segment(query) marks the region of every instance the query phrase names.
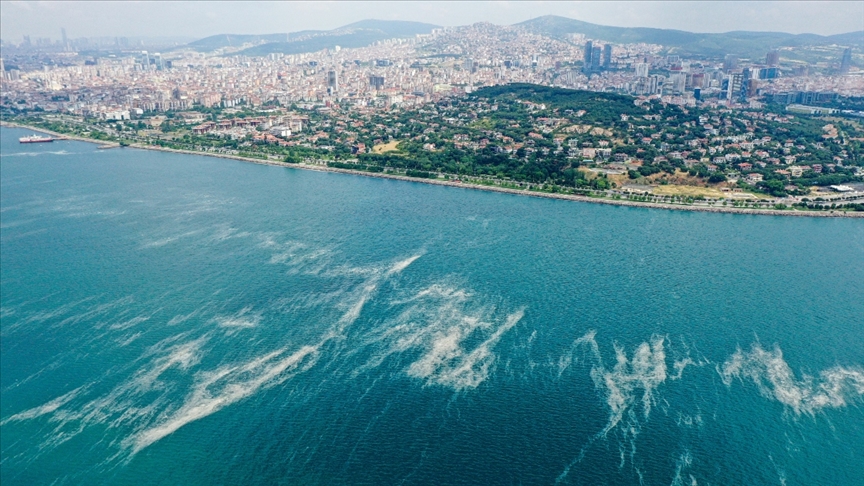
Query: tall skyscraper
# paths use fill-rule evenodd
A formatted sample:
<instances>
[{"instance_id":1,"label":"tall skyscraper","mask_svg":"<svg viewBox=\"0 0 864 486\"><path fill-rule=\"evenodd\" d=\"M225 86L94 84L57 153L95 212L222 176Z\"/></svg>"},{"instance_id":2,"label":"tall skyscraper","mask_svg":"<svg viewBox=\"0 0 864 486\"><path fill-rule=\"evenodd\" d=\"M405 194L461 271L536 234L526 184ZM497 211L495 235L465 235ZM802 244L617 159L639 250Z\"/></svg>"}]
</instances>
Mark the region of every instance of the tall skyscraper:
<instances>
[{"instance_id":1,"label":"tall skyscraper","mask_svg":"<svg viewBox=\"0 0 864 486\"><path fill-rule=\"evenodd\" d=\"M337 71L333 70L327 71L327 82L328 90L332 92L337 92L339 88L338 75Z\"/></svg>"},{"instance_id":2,"label":"tall skyscraper","mask_svg":"<svg viewBox=\"0 0 864 486\"><path fill-rule=\"evenodd\" d=\"M729 54L731 55L726 55L724 59L723 70L728 73L730 71L736 68L738 64L738 60L736 56Z\"/></svg>"},{"instance_id":3,"label":"tall skyscraper","mask_svg":"<svg viewBox=\"0 0 864 486\"><path fill-rule=\"evenodd\" d=\"M848 73L851 67L852 49L853 48L849 47L844 50L841 60L840 69L840 73Z\"/></svg>"},{"instance_id":4,"label":"tall skyscraper","mask_svg":"<svg viewBox=\"0 0 864 486\"><path fill-rule=\"evenodd\" d=\"M612 45L608 43L604 45L603 52L603 66L605 69L609 69L611 65L612 51Z\"/></svg>"},{"instance_id":5,"label":"tall skyscraper","mask_svg":"<svg viewBox=\"0 0 864 486\"><path fill-rule=\"evenodd\" d=\"M369 76L369 80L370 86L371 86L377 90L381 89L384 85L385 79L383 76L371 75L373 76Z\"/></svg>"},{"instance_id":6,"label":"tall skyscraper","mask_svg":"<svg viewBox=\"0 0 864 486\"><path fill-rule=\"evenodd\" d=\"M748 97L751 78L751 72L749 68L744 68L741 77L741 84L738 95L738 100L743 103L746 102L747 97Z\"/></svg>"},{"instance_id":7,"label":"tall skyscraper","mask_svg":"<svg viewBox=\"0 0 864 486\"><path fill-rule=\"evenodd\" d=\"M601 61L602 51L600 46L595 46L592 48L591 61L591 71L600 71L600 65Z\"/></svg>"},{"instance_id":8,"label":"tall skyscraper","mask_svg":"<svg viewBox=\"0 0 864 486\"><path fill-rule=\"evenodd\" d=\"M705 73L693 73L691 80L691 85L694 89L697 88L701 88L705 87Z\"/></svg>"},{"instance_id":9,"label":"tall skyscraper","mask_svg":"<svg viewBox=\"0 0 864 486\"><path fill-rule=\"evenodd\" d=\"M677 72L670 76L670 83L672 87L673 93L677 94L681 94L685 91L686 83L686 73Z\"/></svg>"},{"instance_id":10,"label":"tall skyscraper","mask_svg":"<svg viewBox=\"0 0 864 486\"><path fill-rule=\"evenodd\" d=\"M141 59L143 70L146 70L145 71L150 69L150 60L149 56L148 51L142 51L141 53L142 57Z\"/></svg>"},{"instance_id":11,"label":"tall skyscraper","mask_svg":"<svg viewBox=\"0 0 864 486\"><path fill-rule=\"evenodd\" d=\"M750 79L746 81L747 97L750 98L754 97L758 94L759 82L757 79Z\"/></svg>"},{"instance_id":12,"label":"tall skyscraper","mask_svg":"<svg viewBox=\"0 0 864 486\"><path fill-rule=\"evenodd\" d=\"M758 79L774 79L778 77L778 68L774 67L770 67L768 68L764 68L759 70Z\"/></svg>"},{"instance_id":13,"label":"tall skyscraper","mask_svg":"<svg viewBox=\"0 0 864 486\"><path fill-rule=\"evenodd\" d=\"M730 101L736 100L740 95L742 87L743 81L743 74L729 74L727 78L728 82L727 88L726 99Z\"/></svg>"},{"instance_id":14,"label":"tall skyscraper","mask_svg":"<svg viewBox=\"0 0 864 486\"><path fill-rule=\"evenodd\" d=\"M67 37L66 30L65 28L61 28L61 34L62 42L64 46L67 44Z\"/></svg>"},{"instance_id":15,"label":"tall skyscraper","mask_svg":"<svg viewBox=\"0 0 864 486\"><path fill-rule=\"evenodd\" d=\"M638 63L636 64L635 65L635 73L637 77L647 77L649 73L649 67L650 67L648 63Z\"/></svg>"},{"instance_id":16,"label":"tall skyscraper","mask_svg":"<svg viewBox=\"0 0 864 486\"><path fill-rule=\"evenodd\" d=\"M591 68L591 64L593 51L593 41L587 41L584 47L583 60L583 72L589 72Z\"/></svg>"},{"instance_id":17,"label":"tall skyscraper","mask_svg":"<svg viewBox=\"0 0 864 486\"><path fill-rule=\"evenodd\" d=\"M779 63L780 55L778 50L772 50L767 53L766 58L766 64L769 66L777 66Z\"/></svg>"}]
</instances>

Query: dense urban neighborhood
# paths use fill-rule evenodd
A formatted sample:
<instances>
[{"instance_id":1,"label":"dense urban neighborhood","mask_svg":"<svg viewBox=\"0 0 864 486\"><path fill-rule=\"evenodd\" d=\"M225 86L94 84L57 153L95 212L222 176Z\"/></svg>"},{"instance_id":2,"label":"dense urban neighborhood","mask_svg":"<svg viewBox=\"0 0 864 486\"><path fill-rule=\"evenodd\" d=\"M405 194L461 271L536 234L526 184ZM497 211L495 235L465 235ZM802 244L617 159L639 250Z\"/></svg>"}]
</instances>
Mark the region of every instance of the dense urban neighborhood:
<instances>
[{"instance_id":1,"label":"dense urban neighborhood","mask_svg":"<svg viewBox=\"0 0 864 486\"><path fill-rule=\"evenodd\" d=\"M159 54L128 48L128 40L117 39L112 47L84 40L5 46L0 108L4 121L111 144L200 152L290 164L521 190L653 203L806 210L864 210L864 75L860 55L839 44L771 48L760 58L745 58L646 42L617 43L579 33L550 31L549 20L504 27L485 23L456 28L440 28L426 24L373 21L337 32L280 38L214 36ZM401 30L391 38L371 40L370 33L387 36L397 23ZM356 47L330 46L332 42L369 44Z\"/></svg>"}]
</instances>

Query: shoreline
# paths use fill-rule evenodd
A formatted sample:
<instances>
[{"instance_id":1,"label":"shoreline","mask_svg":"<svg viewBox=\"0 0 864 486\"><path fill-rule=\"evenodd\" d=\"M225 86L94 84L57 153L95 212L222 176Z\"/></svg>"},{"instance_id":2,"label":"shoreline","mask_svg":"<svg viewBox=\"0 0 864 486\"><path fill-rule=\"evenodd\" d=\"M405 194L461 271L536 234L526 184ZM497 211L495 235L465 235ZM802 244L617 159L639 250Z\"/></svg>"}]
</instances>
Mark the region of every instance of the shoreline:
<instances>
[{"instance_id":1,"label":"shoreline","mask_svg":"<svg viewBox=\"0 0 864 486\"><path fill-rule=\"evenodd\" d=\"M864 218L864 212L840 211L831 210L822 212L818 211L779 210L773 209L750 209L731 207L698 206L664 203L654 203L621 199L609 199L569 194L539 192L460 182L431 179L423 179L391 174L360 171L323 166L309 165L303 163L295 164L269 159L258 159L234 155L211 153L169 148L135 143L130 143L127 147L147 150L230 159L257 164L323 172L331 172L428 184L543 198L600 204L672 210L753 215L845 218ZM0 126L29 129L65 139L98 144L102 148L120 147L118 142L108 142L55 132L46 129L0 120Z\"/></svg>"}]
</instances>

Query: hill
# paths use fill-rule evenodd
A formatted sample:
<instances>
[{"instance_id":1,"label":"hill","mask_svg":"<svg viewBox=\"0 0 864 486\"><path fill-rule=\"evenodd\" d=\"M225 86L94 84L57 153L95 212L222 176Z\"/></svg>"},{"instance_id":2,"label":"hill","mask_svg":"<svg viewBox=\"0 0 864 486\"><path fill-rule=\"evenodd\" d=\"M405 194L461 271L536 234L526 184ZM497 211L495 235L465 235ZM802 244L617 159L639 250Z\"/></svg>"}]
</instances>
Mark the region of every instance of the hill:
<instances>
[{"instance_id":1,"label":"hill","mask_svg":"<svg viewBox=\"0 0 864 486\"><path fill-rule=\"evenodd\" d=\"M227 47L236 47L248 43L271 42L283 42L288 40L289 34L280 34L252 35L221 34L208 37L190 43L186 46L201 52L205 52Z\"/></svg>"},{"instance_id":2,"label":"hill","mask_svg":"<svg viewBox=\"0 0 864 486\"><path fill-rule=\"evenodd\" d=\"M418 34L427 34L439 26L419 22L401 21L390 21L370 19L349 24L329 31L311 30L290 33L259 35L235 35L223 34L212 36L189 43L186 47L202 52L206 52L228 47L237 47L248 43L259 44L233 54L256 56L277 53L293 54L316 51L337 46L348 47L364 47L384 39L413 37Z\"/></svg>"},{"instance_id":3,"label":"hill","mask_svg":"<svg viewBox=\"0 0 864 486\"><path fill-rule=\"evenodd\" d=\"M670 48L670 52L693 56L721 57L727 54L733 54L745 57L762 57L769 49L781 47L796 47L837 44L864 47L864 31L828 36L812 34L792 34L777 32L760 32L738 31L722 33L697 33L668 29L618 27L599 25L563 17L550 15L532 19L515 25L535 33L559 38L571 33L581 33L587 37L617 43L637 43L642 42L663 45Z\"/></svg>"},{"instance_id":4,"label":"hill","mask_svg":"<svg viewBox=\"0 0 864 486\"><path fill-rule=\"evenodd\" d=\"M418 34L427 34L439 26L420 22L406 21L389 21L383 20L369 19L350 24L334 30L337 32L346 30L353 31L363 30L364 31L378 31L390 37L387 38L400 37L412 37Z\"/></svg>"}]
</instances>

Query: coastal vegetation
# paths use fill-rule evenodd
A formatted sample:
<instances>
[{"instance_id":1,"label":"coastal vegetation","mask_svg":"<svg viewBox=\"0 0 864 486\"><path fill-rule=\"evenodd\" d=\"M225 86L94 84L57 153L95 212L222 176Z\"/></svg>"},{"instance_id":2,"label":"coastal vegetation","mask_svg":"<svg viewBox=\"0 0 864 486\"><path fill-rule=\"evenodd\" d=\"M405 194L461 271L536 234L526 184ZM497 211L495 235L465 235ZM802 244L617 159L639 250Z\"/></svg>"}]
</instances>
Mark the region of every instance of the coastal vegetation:
<instances>
[{"instance_id":1,"label":"coastal vegetation","mask_svg":"<svg viewBox=\"0 0 864 486\"><path fill-rule=\"evenodd\" d=\"M775 198L811 196L813 202L799 209L828 208L816 198L831 199L822 188L862 183L864 130L852 121L790 114L774 110L710 110L613 93L592 92L526 84L485 87L465 97L453 97L407 109L366 112L335 104L327 113L299 106L197 110L196 114L212 123L247 119L274 112L296 114L305 120L302 130L286 139L264 136L266 130L197 133L185 113L167 112L156 126L152 116L121 122L33 112L15 115L13 121L95 140L298 163L322 164L335 168L429 179L455 180L535 191L633 198L635 193L650 193L652 198L675 197L677 203L687 204L690 199L766 199L756 207L771 207Z\"/></svg>"}]
</instances>

